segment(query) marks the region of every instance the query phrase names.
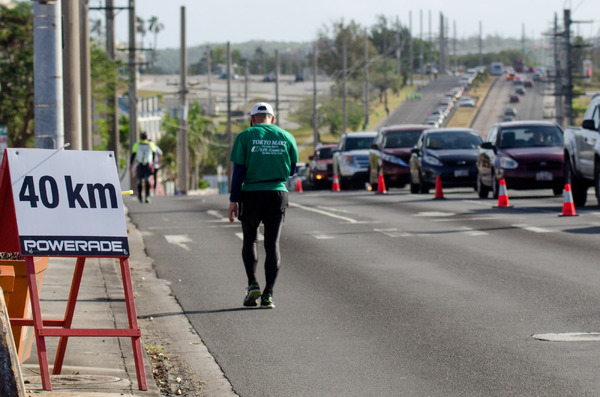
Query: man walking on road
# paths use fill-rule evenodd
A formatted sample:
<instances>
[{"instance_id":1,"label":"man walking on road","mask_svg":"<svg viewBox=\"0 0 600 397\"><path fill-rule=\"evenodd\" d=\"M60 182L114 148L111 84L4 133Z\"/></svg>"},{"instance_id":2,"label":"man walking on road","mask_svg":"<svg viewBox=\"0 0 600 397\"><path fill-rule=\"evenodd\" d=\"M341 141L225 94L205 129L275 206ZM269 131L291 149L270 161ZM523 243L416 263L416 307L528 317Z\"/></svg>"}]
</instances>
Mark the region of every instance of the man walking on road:
<instances>
[{"instance_id":1,"label":"man walking on road","mask_svg":"<svg viewBox=\"0 0 600 397\"><path fill-rule=\"evenodd\" d=\"M285 183L289 176L294 174L298 156L295 139L291 134L274 124L275 116L270 104L262 102L254 105L251 111L251 126L236 137L231 152L230 159L234 164L228 213L229 221L234 222L234 217L238 216L242 224L243 238L242 256L248 280L247 294L243 302L243 306L257 306L256 300L261 297L261 308L274 308L273 289L278 273L280 265L279 241L288 201L288 192ZM255 274L258 261L257 234L261 221L264 226L265 265L266 284L262 294Z\"/></svg>"},{"instance_id":2,"label":"man walking on road","mask_svg":"<svg viewBox=\"0 0 600 397\"><path fill-rule=\"evenodd\" d=\"M133 147L130 162L130 171L133 175L134 171L137 178L138 198L140 202L143 202L142 191L143 183L144 181L145 199L145 203L150 203L150 178L153 174L153 165L156 153L156 148L153 142L148 140L148 135L144 132L140 132L140 141L136 142Z\"/></svg>"}]
</instances>

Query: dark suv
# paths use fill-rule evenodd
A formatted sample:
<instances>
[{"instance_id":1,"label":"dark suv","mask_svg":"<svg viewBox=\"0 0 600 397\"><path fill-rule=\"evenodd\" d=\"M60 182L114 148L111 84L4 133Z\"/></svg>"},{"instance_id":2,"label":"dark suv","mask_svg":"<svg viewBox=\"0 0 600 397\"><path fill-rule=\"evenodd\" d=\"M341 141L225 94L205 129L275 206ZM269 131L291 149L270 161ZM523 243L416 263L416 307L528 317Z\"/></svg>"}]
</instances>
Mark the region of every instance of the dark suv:
<instances>
[{"instance_id":1,"label":"dark suv","mask_svg":"<svg viewBox=\"0 0 600 397\"><path fill-rule=\"evenodd\" d=\"M410 178L410 174L409 163L411 155L411 150L415 145L424 130L431 128L431 125L394 125L381 128L378 133L372 145L369 154L369 181L374 190L377 188L380 173L383 173L385 183L386 187L402 187L408 183Z\"/></svg>"},{"instance_id":2,"label":"dark suv","mask_svg":"<svg viewBox=\"0 0 600 397\"><path fill-rule=\"evenodd\" d=\"M313 155L308 156L310 160L307 171L307 183L311 189L322 188L330 188L332 184L333 176L332 159L334 151L337 147L337 144L318 144Z\"/></svg>"}]
</instances>

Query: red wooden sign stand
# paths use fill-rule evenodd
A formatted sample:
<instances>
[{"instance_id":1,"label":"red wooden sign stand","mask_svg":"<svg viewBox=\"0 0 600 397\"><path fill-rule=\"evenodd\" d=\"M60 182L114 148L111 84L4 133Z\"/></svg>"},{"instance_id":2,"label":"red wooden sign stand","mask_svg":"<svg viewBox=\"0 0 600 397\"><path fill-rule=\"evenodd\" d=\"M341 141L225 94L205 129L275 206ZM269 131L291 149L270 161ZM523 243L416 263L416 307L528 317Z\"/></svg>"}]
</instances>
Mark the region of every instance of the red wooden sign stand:
<instances>
[{"instance_id":1,"label":"red wooden sign stand","mask_svg":"<svg viewBox=\"0 0 600 397\"><path fill-rule=\"evenodd\" d=\"M42 384L43 390L52 390L48 364L45 337L60 337L52 374L61 374L68 338L71 337L131 337L139 390L147 390L147 384L140 337L141 333L138 326L128 259L119 257L129 324L129 328L121 329L107 329L103 328L87 329L71 329L72 322L86 257L78 257L75 268L64 319L43 319L41 311L33 257L25 256L33 319L18 318L10 318L11 325L18 326L34 326ZM59 328L46 328L48 327L61 327Z\"/></svg>"}]
</instances>

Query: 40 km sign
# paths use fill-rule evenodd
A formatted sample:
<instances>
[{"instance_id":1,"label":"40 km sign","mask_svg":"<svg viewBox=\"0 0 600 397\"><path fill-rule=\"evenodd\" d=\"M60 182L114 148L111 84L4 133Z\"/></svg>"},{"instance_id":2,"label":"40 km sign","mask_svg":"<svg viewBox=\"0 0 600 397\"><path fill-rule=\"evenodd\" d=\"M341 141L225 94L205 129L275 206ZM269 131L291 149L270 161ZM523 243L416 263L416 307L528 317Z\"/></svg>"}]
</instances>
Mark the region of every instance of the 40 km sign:
<instances>
[{"instance_id":1,"label":"40 km sign","mask_svg":"<svg viewBox=\"0 0 600 397\"><path fill-rule=\"evenodd\" d=\"M129 251L119 178L113 153L98 151L77 151L7 148L2 163L2 171L0 175L1 225L5 230L12 209L16 224L11 234L18 237L18 244L22 255L46 256L94 256L129 257ZM0 236L12 238L4 229ZM12 207L6 204L6 200L12 201Z\"/></svg>"}]
</instances>

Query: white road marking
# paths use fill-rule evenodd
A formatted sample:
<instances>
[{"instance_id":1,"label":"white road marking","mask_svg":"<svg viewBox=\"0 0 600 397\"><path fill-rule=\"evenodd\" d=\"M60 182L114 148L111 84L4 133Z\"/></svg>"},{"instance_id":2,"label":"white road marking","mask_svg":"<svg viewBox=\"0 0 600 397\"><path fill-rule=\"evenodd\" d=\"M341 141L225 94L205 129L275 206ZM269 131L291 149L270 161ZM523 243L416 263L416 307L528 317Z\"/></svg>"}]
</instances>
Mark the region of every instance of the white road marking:
<instances>
[{"instance_id":1,"label":"white road marking","mask_svg":"<svg viewBox=\"0 0 600 397\"><path fill-rule=\"evenodd\" d=\"M399 231L395 228L383 229L379 229L375 228L374 231L385 235L392 238L401 237L409 237L413 236L410 233Z\"/></svg>"},{"instance_id":2,"label":"white road marking","mask_svg":"<svg viewBox=\"0 0 600 397\"><path fill-rule=\"evenodd\" d=\"M185 235L166 235L164 236L168 243L178 246L183 249L190 252L190 248L185 244L191 243L193 241L188 237L190 236L183 234Z\"/></svg>"},{"instance_id":3,"label":"white road marking","mask_svg":"<svg viewBox=\"0 0 600 397\"><path fill-rule=\"evenodd\" d=\"M334 237L335 236L325 234L318 232L309 232L308 234L312 236L316 239L322 240L325 239L333 239Z\"/></svg>"},{"instance_id":4,"label":"white road marking","mask_svg":"<svg viewBox=\"0 0 600 397\"><path fill-rule=\"evenodd\" d=\"M463 230L465 234L469 235L470 236L480 236L489 235L487 234L489 233L478 230L477 230L467 227L462 227L461 230Z\"/></svg>"},{"instance_id":5,"label":"white road marking","mask_svg":"<svg viewBox=\"0 0 600 397\"><path fill-rule=\"evenodd\" d=\"M299 208L308 211L314 212L323 215L342 220L349 223L360 223L360 222L354 219L347 217L342 216L325 211L314 208L308 207L295 203L290 203L290 206Z\"/></svg>"},{"instance_id":6,"label":"white road marking","mask_svg":"<svg viewBox=\"0 0 600 397\"><path fill-rule=\"evenodd\" d=\"M258 233L257 237L257 241L264 241L264 236L260 233ZM239 232L234 234L239 238L239 239L243 241L243 233Z\"/></svg>"},{"instance_id":7,"label":"white road marking","mask_svg":"<svg viewBox=\"0 0 600 397\"><path fill-rule=\"evenodd\" d=\"M415 215L415 216L426 217L448 217L456 215L455 213L446 212L430 211L428 212L420 212L416 214Z\"/></svg>"},{"instance_id":8,"label":"white road marking","mask_svg":"<svg viewBox=\"0 0 600 397\"><path fill-rule=\"evenodd\" d=\"M554 334L550 333L546 334L539 334L533 335L533 338L544 341L557 342L600 342L600 333L572 332L574 333L560 333Z\"/></svg>"},{"instance_id":9,"label":"white road marking","mask_svg":"<svg viewBox=\"0 0 600 397\"><path fill-rule=\"evenodd\" d=\"M216 218L218 218L218 221L223 221L221 222L228 221L230 220L226 217L223 217L223 216L220 211L214 210L208 210L207 213L208 214Z\"/></svg>"},{"instance_id":10,"label":"white road marking","mask_svg":"<svg viewBox=\"0 0 600 397\"><path fill-rule=\"evenodd\" d=\"M530 226L526 224L514 224L511 226L518 228L519 228L533 232L538 233L550 233L555 231L553 231L548 229L532 226Z\"/></svg>"},{"instance_id":11,"label":"white road marking","mask_svg":"<svg viewBox=\"0 0 600 397\"><path fill-rule=\"evenodd\" d=\"M482 216L480 217L474 217L470 218L468 217L462 218L461 216L460 220L463 221L471 221L490 220L498 219L501 217L495 216ZM455 219L437 219L434 221L439 222L453 222L457 220Z\"/></svg>"}]
</instances>

